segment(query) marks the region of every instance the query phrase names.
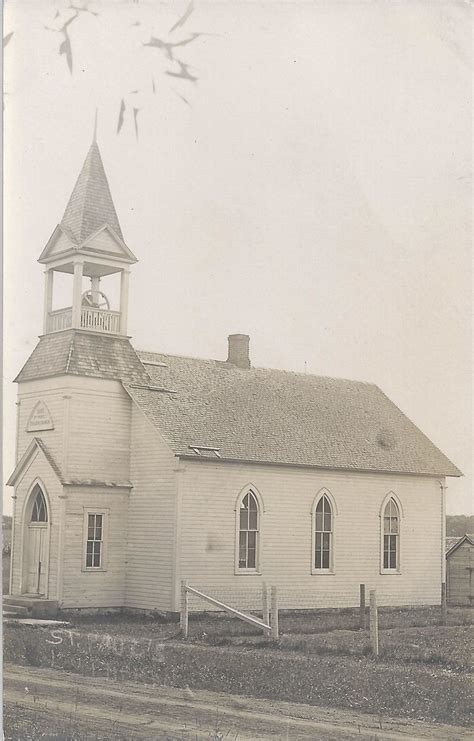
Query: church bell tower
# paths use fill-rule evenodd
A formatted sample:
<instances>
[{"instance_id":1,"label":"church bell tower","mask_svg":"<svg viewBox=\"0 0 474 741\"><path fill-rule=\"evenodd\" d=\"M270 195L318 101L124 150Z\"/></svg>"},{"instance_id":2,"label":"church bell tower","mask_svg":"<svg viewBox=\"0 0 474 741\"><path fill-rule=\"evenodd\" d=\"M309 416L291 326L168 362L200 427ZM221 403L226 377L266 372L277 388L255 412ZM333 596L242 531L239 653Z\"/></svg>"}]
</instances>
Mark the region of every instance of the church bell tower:
<instances>
[{"instance_id":1,"label":"church bell tower","mask_svg":"<svg viewBox=\"0 0 474 741\"><path fill-rule=\"evenodd\" d=\"M125 243L111 195L97 142L94 138L61 220L57 226L39 258L39 262L45 265L45 284L43 334L55 333L69 328L114 335L127 335L128 291L130 265L138 261ZM54 277L56 273L64 273L73 275L71 305L53 310ZM120 273L120 294L118 310L112 310L109 299L102 289L101 282L104 277Z\"/></svg>"},{"instance_id":2,"label":"church bell tower","mask_svg":"<svg viewBox=\"0 0 474 741\"><path fill-rule=\"evenodd\" d=\"M78 595L94 595L93 600L105 605L112 590L116 604L124 604L126 541L115 534L125 532L130 489L131 401L126 384L148 384L150 379L127 334L128 284L130 267L137 259L125 243L108 184L97 142L94 137L60 223L56 226L38 261L45 266L44 326L38 343L15 380L18 384L16 466L7 483L14 488L12 552L10 592L13 596L56 605L77 605ZM101 546L106 531L112 535L109 550Z\"/></svg>"}]
</instances>

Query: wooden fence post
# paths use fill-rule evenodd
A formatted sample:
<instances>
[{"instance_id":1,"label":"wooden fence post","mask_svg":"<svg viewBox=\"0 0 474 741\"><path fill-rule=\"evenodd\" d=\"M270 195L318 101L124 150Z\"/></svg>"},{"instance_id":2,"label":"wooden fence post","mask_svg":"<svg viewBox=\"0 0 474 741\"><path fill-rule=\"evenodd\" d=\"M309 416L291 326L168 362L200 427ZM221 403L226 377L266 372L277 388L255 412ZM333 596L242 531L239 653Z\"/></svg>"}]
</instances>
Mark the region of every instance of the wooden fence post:
<instances>
[{"instance_id":1,"label":"wooden fence post","mask_svg":"<svg viewBox=\"0 0 474 741\"><path fill-rule=\"evenodd\" d=\"M279 637L279 626L278 603L277 588L274 586L272 586L271 591L271 636L273 640L277 640Z\"/></svg>"},{"instance_id":2,"label":"wooden fence post","mask_svg":"<svg viewBox=\"0 0 474 741\"><path fill-rule=\"evenodd\" d=\"M372 649L374 656L378 658L379 652L378 622L378 614L376 598L376 590L371 590L370 593L370 637Z\"/></svg>"},{"instance_id":3,"label":"wooden fence post","mask_svg":"<svg viewBox=\"0 0 474 741\"><path fill-rule=\"evenodd\" d=\"M447 597L446 582L442 582L441 587L441 625L447 625Z\"/></svg>"},{"instance_id":4,"label":"wooden fence post","mask_svg":"<svg viewBox=\"0 0 474 741\"><path fill-rule=\"evenodd\" d=\"M184 638L188 638L188 626L189 610L187 586L186 581L181 581L181 595L180 618L180 625L181 633Z\"/></svg>"},{"instance_id":5,"label":"wooden fence post","mask_svg":"<svg viewBox=\"0 0 474 741\"><path fill-rule=\"evenodd\" d=\"M360 584L360 596L359 619L359 626L362 630L366 629L366 595L365 584Z\"/></svg>"},{"instance_id":6,"label":"wooden fence post","mask_svg":"<svg viewBox=\"0 0 474 741\"><path fill-rule=\"evenodd\" d=\"M270 623L270 615L268 597L268 590L267 586L264 581L262 584L262 616L263 622L269 625Z\"/></svg>"}]
</instances>

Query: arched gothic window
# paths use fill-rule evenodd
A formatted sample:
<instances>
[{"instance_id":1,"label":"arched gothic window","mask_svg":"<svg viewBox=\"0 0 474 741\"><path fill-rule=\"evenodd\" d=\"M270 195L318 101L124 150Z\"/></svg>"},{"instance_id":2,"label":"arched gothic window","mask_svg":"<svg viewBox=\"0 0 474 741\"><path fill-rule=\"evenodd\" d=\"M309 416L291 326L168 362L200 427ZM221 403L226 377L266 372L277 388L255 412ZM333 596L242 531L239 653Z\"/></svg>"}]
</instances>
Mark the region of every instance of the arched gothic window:
<instances>
[{"instance_id":1,"label":"arched gothic window","mask_svg":"<svg viewBox=\"0 0 474 741\"><path fill-rule=\"evenodd\" d=\"M256 570L258 566L259 532L260 524L260 516L258 500L252 489L248 491L240 501L239 514L239 541L238 568L243 570L247 569Z\"/></svg>"},{"instance_id":2,"label":"arched gothic window","mask_svg":"<svg viewBox=\"0 0 474 741\"><path fill-rule=\"evenodd\" d=\"M333 514L331 504L327 496L323 494L318 501L316 506L314 518L314 530L315 534L314 545L314 570L330 570L332 566L333 534Z\"/></svg>"},{"instance_id":3,"label":"arched gothic window","mask_svg":"<svg viewBox=\"0 0 474 741\"><path fill-rule=\"evenodd\" d=\"M384 508L383 523L383 569L399 569L399 551L400 523L399 510L395 500L391 497Z\"/></svg>"},{"instance_id":4,"label":"arched gothic window","mask_svg":"<svg viewBox=\"0 0 474 741\"><path fill-rule=\"evenodd\" d=\"M31 522L48 522L48 516L46 502L43 492L40 486L36 484L32 493L33 498L33 503L31 515Z\"/></svg>"}]
</instances>

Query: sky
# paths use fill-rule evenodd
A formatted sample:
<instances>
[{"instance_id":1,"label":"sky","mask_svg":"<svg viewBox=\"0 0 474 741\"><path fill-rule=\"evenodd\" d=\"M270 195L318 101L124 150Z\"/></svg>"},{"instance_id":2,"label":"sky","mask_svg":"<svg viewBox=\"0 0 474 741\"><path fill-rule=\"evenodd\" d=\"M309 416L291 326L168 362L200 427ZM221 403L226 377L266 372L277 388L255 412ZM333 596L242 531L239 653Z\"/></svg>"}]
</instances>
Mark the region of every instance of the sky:
<instances>
[{"instance_id":1,"label":"sky","mask_svg":"<svg viewBox=\"0 0 474 741\"><path fill-rule=\"evenodd\" d=\"M6 0L4 11L5 62L4 139L4 480L14 467L16 389L12 382L42 333L43 273L37 259L62 215L92 138L96 113L98 142L126 242L140 260L132 269L128 326L135 348L199 357L226 359L228 333L249 333L252 365L375 382L465 474L448 482L447 512L472 513L472 454L471 123L471 5L467 2L372 0L293 2L196 2L185 23L171 31L189 3L134 0L90 2L85 11L70 9L68 0ZM151 39L179 44L170 53L189 67L182 67ZM56 302L70 304L69 287L60 284ZM11 490L6 489L4 512L11 512ZM122 101L125 108L122 127L117 132ZM197 80L182 79L168 72L189 75ZM59 29L77 13L64 32Z\"/></svg>"}]
</instances>

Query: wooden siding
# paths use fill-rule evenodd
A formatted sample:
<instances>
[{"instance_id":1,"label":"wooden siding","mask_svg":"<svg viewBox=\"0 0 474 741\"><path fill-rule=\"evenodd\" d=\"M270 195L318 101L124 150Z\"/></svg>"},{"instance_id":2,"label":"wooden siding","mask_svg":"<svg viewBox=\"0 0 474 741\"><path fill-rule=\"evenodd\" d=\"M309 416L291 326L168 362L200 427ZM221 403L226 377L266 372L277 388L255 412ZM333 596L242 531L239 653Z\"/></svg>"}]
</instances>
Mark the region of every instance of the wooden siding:
<instances>
[{"instance_id":1,"label":"wooden siding","mask_svg":"<svg viewBox=\"0 0 474 741\"><path fill-rule=\"evenodd\" d=\"M457 605L474 605L474 546L467 542L463 542L447 559L447 572L448 600L450 604Z\"/></svg>"},{"instance_id":2,"label":"wooden siding","mask_svg":"<svg viewBox=\"0 0 474 741\"><path fill-rule=\"evenodd\" d=\"M42 439L50 451L57 456L62 454L64 416L63 411L64 407L63 392L45 387L41 389L25 389L20 384L18 394L18 404L17 408L18 420L17 462L30 444L34 436ZM54 429L29 432L26 430L30 415L39 400L43 401L47 406L54 425ZM30 386L29 382L23 386Z\"/></svg>"},{"instance_id":3,"label":"wooden siding","mask_svg":"<svg viewBox=\"0 0 474 741\"><path fill-rule=\"evenodd\" d=\"M62 379L54 378L20 384L19 392L18 459L23 454L34 436L41 437L67 479L125 482L129 477L131 405L130 399L118 381L70 376ZM39 399L46 403L54 423L54 429L27 433L27 423L32 410ZM69 414L65 413L69 404Z\"/></svg>"},{"instance_id":4,"label":"wooden siding","mask_svg":"<svg viewBox=\"0 0 474 741\"><path fill-rule=\"evenodd\" d=\"M262 581L278 587L281 608L321 608L357 606L359 597L359 583L365 583L367 591L376 588L380 605L408 605L439 604L443 560L440 485L436 479L425 477L328 471L276 466L185 461L182 482L181 558L177 579L186 578L189 584L223 601L244 609L259 608ZM235 574L235 504L240 491L249 483L256 487L264 503L261 526L261 574ZM312 507L316 495L324 486L329 490L337 506L334 524L334 573L312 574ZM380 513L383 500L391 490L396 494L403 508L401 523L401 573L381 574L381 528ZM191 609L209 609L203 604L192 600Z\"/></svg>"},{"instance_id":5,"label":"wooden siding","mask_svg":"<svg viewBox=\"0 0 474 741\"><path fill-rule=\"evenodd\" d=\"M68 477L74 479L94 478L103 481L123 481L129 479L131 409L130 398L119 384L116 393L107 393L75 392L71 398L69 431Z\"/></svg>"},{"instance_id":6,"label":"wooden siding","mask_svg":"<svg viewBox=\"0 0 474 741\"><path fill-rule=\"evenodd\" d=\"M71 376L26 382L19 385L17 461L35 436L44 442L65 480L125 483L129 481L131 400L118 381ZM55 475L51 480L51 470L43 455L37 453L22 480L16 487L17 498L15 512L18 533L22 532L20 521L25 494L22 488L37 476L41 477L45 466L50 472L46 487L54 492L50 555L49 596L56 598L66 607L110 607L123 606L125 598L128 499L129 489L86 486L82 487L62 486ZM109 510L107 540L107 566L105 571L91 572L83 571L83 526L84 508L104 508ZM39 399L47 405L54 424L54 429L28 432L26 428L31 412ZM18 593L20 586L20 555L22 551L21 537L15 534L14 555L13 592ZM62 538L64 558L59 559L61 508L64 528ZM62 494L66 496L61 507L59 498Z\"/></svg>"},{"instance_id":7,"label":"wooden siding","mask_svg":"<svg viewBox=\"0 0 474 741\"><path fill-rule=\"evenodd\" d=\"M22 520L27 500L34 484L38 480L44 490L48 502L49 542L48 597L52 599L57 599L57 554L58 550L60 497L62 493L62 487L56 475L42 452L38 450L32 457L29 464L18 481L15 490L16 499L14 501L14 537L12 545L12 593L17 595L23 592L25 588L22 572L26 547L27 529L27 523Z\"/></svg>"},{"instance_id":8,"label":"wooden siding","mask_svg":"<svg viewBox=\"0 0 474 741\"><path fill-rule=\"evenodd\" d=\"M138 408L134 407L132 412L131 467L130 475L133 486L129 502L129 524L126 603L128 607L147 609L172 610L175 534L175 474L176 460L170 449Z\"/></svg>"},{"instance_id":9,"label":"wooden siding","mask_svg":"<svg viewBox=\"0 0 474 741\"><path fill-rule=\"evenodd\" d=\"M66 608L109 607L120 607L124 605L125 597L128 500L128 490L123 489L109 490L98 487L64 487L67 495L65 519L63 571L63 583L62 606ZM84 513L90 510L106 511L107 522L104 542L105 552L105 569L98 571L88 571L84 569Z\"/></svg>"},{"instance_id":10,"label":"wooden siding","mask_svg":"<svg viewBox=\"0 0 474 741\"><path fill-rule=\"evenodd\" d=\"M179 580L243 609L259 609L262 582L278 587L281 608L345 607L358 605L359 583L365 583L367 590L377 588L379 605L439 604L444 561L443 544L443 501L439 480L429 477L329 471L268 465L231 464L215 461L178 461L161 436L128 397L119 382L80 377L62 377L20 384L19 401L18 459L35 436L40 437L68 479L110 481L131 480L133 489L81 486L62 487L42 452L37 452L16 486L15 541L13 548L13 590L19 592L23 533L20 521L26 495L37 476L42 479L51 503L49 597L59 597L65 607L130 607L152 610L178 610ZM246 485L253 485L263 499L260 574L235 574L235 509L237 497ZM338 509L334 519L334 573L312 574L312 508L316 494L327 487ZM381 574L381 503L391 490L402 504L400 573ZM108 509L107 562L105 571L83 572L84 509ZM26 427L31 411L39 399L46 403L54 422L54 429L28 433ZM64 559L58 562L60 502L64 510ZM191 600L191 609L208 609L204 604ZM58 595L58 563L63 572Z\"/></svg>"}]
</instances>

